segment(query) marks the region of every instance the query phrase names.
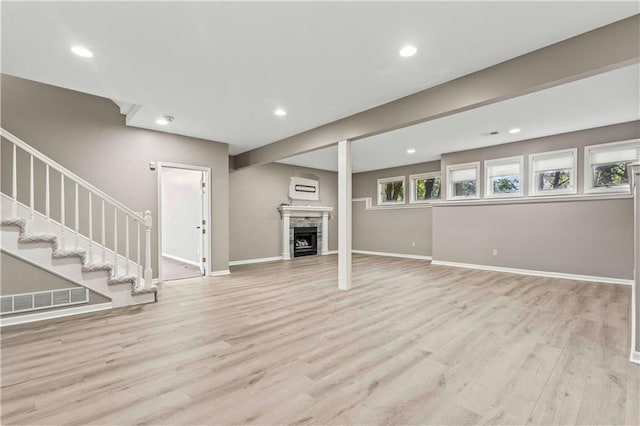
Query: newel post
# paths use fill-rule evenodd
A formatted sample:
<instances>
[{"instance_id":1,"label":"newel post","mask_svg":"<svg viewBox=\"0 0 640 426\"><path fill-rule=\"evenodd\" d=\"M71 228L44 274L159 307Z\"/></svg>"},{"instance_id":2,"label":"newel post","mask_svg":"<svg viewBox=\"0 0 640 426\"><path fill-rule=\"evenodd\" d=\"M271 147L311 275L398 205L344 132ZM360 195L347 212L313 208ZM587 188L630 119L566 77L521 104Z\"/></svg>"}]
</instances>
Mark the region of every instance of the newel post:
<instances>
[{"instance_id":1,"label":"newel post","mask_svg":"<svg viewBox=\"0 0 640 426\"><path fill-rule=\"evenodd\" d=\"M150 289L152 286L152 279L151 256L151 230L153 222L151 214L151 211L147 210L144 212L145 236L145 268L143 277L145 282L145 288Z\"/></svg>"}]
</instances>

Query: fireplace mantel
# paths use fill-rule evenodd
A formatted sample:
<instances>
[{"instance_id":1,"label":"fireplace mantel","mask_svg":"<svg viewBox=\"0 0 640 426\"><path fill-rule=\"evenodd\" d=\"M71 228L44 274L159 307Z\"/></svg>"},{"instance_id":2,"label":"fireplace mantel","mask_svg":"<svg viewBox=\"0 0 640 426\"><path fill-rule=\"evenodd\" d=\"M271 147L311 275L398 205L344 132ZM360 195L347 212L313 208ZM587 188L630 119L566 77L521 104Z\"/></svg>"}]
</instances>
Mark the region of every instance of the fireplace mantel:
<instances>
[{"instance_id":1,"label":"fireplace mantel","mask_svg":"<svg viewBox=\"0 0 640 426\"><path fill-rule=\"evenodd\" d=\"M277 207L282 217L286 215L296 217L318 217L323 216L332 212L334 207L322 206L302 206L285 205Z\"/></svg>"},{"instance_id":2,"label":"fireplace mantel","mask_svg":"<svg viewBox=\"0 0 640 426\"><path fill-rule=\"evenodd\" d=\"M278 207L282 220L282 240L283 252L282 254L283 260L291 260L291 254L290 245L289 243L291 234L290 221L290 217L322 217L322 242L321 255L328 255L328 235L329 233L328 222L330 215L334 207L322 206L297 206L283 205Z\"/></svg>"}]
</instances>

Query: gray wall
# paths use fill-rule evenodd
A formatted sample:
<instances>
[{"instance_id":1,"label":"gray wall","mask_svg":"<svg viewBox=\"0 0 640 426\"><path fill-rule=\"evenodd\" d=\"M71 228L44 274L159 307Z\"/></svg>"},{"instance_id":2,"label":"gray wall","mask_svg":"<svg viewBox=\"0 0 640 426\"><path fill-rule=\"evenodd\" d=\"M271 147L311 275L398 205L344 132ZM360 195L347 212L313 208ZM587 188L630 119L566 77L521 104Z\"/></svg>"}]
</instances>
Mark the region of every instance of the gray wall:
<instances>
[{"instance_id":1,"label":"gray wall","mask_svg":"<svg viewBox=\"0 0 640 426\"><path fill-rule=\"evenodd\" d=\"M524 179L525 197L511 201L506 205L484 203L480 205L463 205L452 203L434 206L433 218L434 236L433 240L434 260L497 266L628 279L632 278L633 262L633 207L631 199L562 201L562 197L543 203L527 203L528 177L528 154L578 147L578 170L576 176L578 195L583 194L584 146L640 138L640 121L625 123L501 145L442 155L442 170L446 170L446 165L480 161L480 183L482 197L484 189L484 160L520 155L524 155ZM499 249L497 258L490 255L493 248ZM443 188L446 193L446 177L443 172Z\"/></svg>"},{"instance_id":2,"label":"gray wall","mask_svg":"<svg viewBox=\"0 0 640 426\"><path fill-rule=\"evenodd\" d=\"M359 250L388 253L427 256L432 256L432 208L406 209L391 209L365 210L364 203L359 202L353 204L353 240L352 244L353 250Z\"/></svg>"},{"instance_id":3,"label":"gray wall","mask_svg":"<svg viewBox=\"0 0 640 426\"><path fill-rule=\"evenodd\" d=\"M437 206L433 207L433 256L435 260L543 271L628 279L633 278L633 199L628 199L564 202L504 204L489 205ZM494 257L491 251L498 248L498 256Z\"/></svg>"},{"instance_id":4,"label":"gray wall","mask_svg":"<svg viewBox=\"0 0 640 426\"><path fill-rule=\"evenodd\" d=\"M212 221L210 228L213 270L226 270L228 266L229 213L228 208L228 145L205 140L136 128L126 126L117 106L110 100L10 76L2 75L2 127L135 211L151 210L157 226L157 172L149 170L149 161L161 161L211 167ZM154 276L157 276L157 229L155 225L152 235L152 253ZM10 183L10 170L3 166L2 177L2 192L8 191ZM3 154L3 162L8 157Z\"/></svg>"},{"instance_id":5,"label":"gray wall","mask_svg":"<svg viewBox=\"0 0 640 426\"><path fill-rule=\"evenodd\" d=\"M584 168L584 147L586 146L633 139L640 137L640 121L630 122L539 138L471 150L443 154L441 159L443 174L442 198L446 199L447 188L446 179L446 167L449 165L480 161L480 176L479 185L481 197L484 197L484 160L488 160L521 155L524 155L524 173L523 186L526 198L529 186L528 172L529 168L529 154L573 148L578 148L578 157L577 161L578 169L576 179L578 194L583 194Z\"/></svg>"},{"instance_id":6,"label":"gray wall","mask_svg":"<svg viewBox=\"0 0 640 426\"><path fill-rule=\"evenodd\" d=\"M42 269L38 268L7 253L3 252L0 255L0 261L1 265L0 272L0 296L16 294L61 289L66 288L81 287L74 283ZM90 290L89 304L95 304L108 302L111 300Z\"/></svg>"},{"instance_id":7,"label":"gray wall","mask_svg":"<svg viewBox=\"0 0 640 426\"><path fill-rule=\"evenodd\" d=\"M396 206L392 209L377 209L365 210L365 202L354 202L353 207L353 249L358 250L426 256L432 256L432 215L431 208L409 208L409 192L410 188L409 175L415 174L440 171L440 161L433 161L424 163L360 173L353 174L353 198L371 197L374 208L377 203L377 179L398 176L405 176L405 198L406 204L402 206Z\"/></svg>"},{"instance_id":8,"label":"gray wall","mask_svg":"<svg viewBox=\"0 0 640 426\"><path fill-rule=\"evenodd\" d=\"M276 163L273 163L230 172L229 180L230 190L229 206L230 214L230 257L231 261L276 257L281 255L282 223L277 207L282 203L287 203L290 176L310 177L315 175L319 180L320 201L294 201L293 205L317 205L334 207L333 215L329 222L329 250L337 250L337 173Z\"/></svg>"}]
</instances>

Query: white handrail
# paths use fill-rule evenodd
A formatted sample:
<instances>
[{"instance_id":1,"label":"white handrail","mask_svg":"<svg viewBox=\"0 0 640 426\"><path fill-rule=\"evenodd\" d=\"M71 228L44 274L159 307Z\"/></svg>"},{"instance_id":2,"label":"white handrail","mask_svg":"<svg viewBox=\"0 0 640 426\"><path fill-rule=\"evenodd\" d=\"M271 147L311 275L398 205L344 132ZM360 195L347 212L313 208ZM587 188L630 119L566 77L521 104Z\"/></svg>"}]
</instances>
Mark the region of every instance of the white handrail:
<instances>
[{"instance_id":1,"label":"white handrail","mask_svg":"<svg viewBox=\"0 0 640 426\"><path fill-rule=\"evenodd\" d=\"M107 201L114 206L127 213L132 216L135 220L144 224L145 220L143 216L127 207L99 189L73 173L58 163L36 150L14 135L2 128L0 128L0 135L10 141L16 146L20 147L21 149L37 158L44 163L48 165L86 189L91 192Z\"/></svg>"}]
</instances>

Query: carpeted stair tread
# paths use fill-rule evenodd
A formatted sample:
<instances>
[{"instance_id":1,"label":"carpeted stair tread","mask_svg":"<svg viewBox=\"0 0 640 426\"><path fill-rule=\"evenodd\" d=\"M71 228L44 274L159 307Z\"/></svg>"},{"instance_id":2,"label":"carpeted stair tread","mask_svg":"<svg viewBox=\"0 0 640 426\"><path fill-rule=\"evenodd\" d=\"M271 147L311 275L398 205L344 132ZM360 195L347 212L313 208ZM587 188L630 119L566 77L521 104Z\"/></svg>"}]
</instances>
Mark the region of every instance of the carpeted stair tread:
<instances>
[{"instance_id":1,"label":"carpeted stair tread","mask_svg":"<svg viewBox=\"0 0 640 426\"><path fill-rule=\"evenodd\" d=\"M68 249L64 250L58 250L53 252L52 256L59 259L62 258L77 257L82 258L83 262L86 257L86 250L82 249Z\"/></svg>"},{"instance_id":2,"label":"carpeted stair tread","mask_svg":"<svg viewBox=\"0 0 640 426\"><path fill-rule=\"evenodd\" d=\"M54 234L26 234L19 237L19 242L24 243L50 243L54 245L54 251L57 247L57 236Z\"/></svg>"},{"instance_id":3,"label":"carpeted stair tread","mask_svg":"<svg viewBox=\"0 0 640 426\"><path fill-rule=\"evenodd\" d=\"M129 283L134 284L136 281L136 276L132 275L124 275L117 277L109 278L108 283L110 285Z\"/></svg>"},{"instance_id":4,"label":"carpeted stair tread","mask_svg":"<svg viewBox=\"0 0 640 426\"><path fill-rule=\"evenodd\" d=\"M131 292L132 295L139 295L143 294L156 293L158 289L157 290L157 286L153 286L149 288L137 289L134 288Z\"/></svg>"},{"instance_id":5,"label":"carpeted stair tread","mask_svg":"<svg viewBox=\"0 0 640 426\"><path fill-rule=\"evenodd\" d=\"M110 273L113 269L113 265L110 263L87 263L82 266L82 272L106 271Z\"/></svg>"},{"instance_id":6,"label":"carpeted stair tread","mask_svg":"<svg viewBox=\"0 0 640 426\"><path fill-rule=\"evenodd\" d=\"M23 231L26 227L26 220L22 218L3 218L1 219L0 220L0 226L16 226L22 229Z\"/></svg>"}]
</instances>

